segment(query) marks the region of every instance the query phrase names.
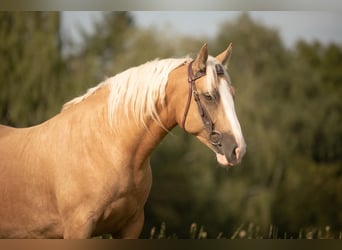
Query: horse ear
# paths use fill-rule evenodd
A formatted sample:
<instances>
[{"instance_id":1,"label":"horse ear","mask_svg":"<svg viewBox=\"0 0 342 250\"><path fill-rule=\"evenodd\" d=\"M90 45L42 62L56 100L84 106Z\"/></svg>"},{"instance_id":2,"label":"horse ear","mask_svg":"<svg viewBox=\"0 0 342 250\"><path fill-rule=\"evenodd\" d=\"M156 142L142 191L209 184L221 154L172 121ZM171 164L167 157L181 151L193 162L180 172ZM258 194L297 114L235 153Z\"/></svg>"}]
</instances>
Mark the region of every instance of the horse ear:
<instances>
[{"instance_id":1,"label":"horse ear","mask_svg":"<svg viewBox=\"0 0 342 250\"><path fill-rule=\"evenodd\" d=\"M228 68L229 61L232 53L232 43L230 43L227 49L217 56L216 55L216 59L225 67Z\"/></svg>"},{"instance_id":2,"label":"horse ear","mask_svg":"<svg viewBox=\"0 0 342 250\"><path fill-rule=\"evenodd\" d=\"M195 60L194 61L192 66L193 72L205 71L206 67L206 63L208 58L208 54L207 43L205 43L200 50Z\"/></svg>"}]
</instances>

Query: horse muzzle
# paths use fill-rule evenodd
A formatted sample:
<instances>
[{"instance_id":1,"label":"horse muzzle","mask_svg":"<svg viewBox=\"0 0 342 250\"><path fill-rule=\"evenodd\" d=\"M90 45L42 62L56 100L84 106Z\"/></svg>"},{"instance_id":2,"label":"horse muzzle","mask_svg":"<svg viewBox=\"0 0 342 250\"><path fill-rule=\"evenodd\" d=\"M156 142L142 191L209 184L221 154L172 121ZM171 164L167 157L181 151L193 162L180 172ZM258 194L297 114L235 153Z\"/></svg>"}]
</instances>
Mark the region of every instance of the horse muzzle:
<instances>
[{"instance_id":1,"label":"horse muzzle","mask_svg":"<svg viewBox=\"0 0 342 250\"><path fill-rule=\"evenodd\" d=\"M228 140L223 139L220 152L216 152L216 155L218 163L224 166L233 166L241 162L246 150L246 146L243 142L240 146L235 140L228 136Z\"/></svg>"}]
</instances>

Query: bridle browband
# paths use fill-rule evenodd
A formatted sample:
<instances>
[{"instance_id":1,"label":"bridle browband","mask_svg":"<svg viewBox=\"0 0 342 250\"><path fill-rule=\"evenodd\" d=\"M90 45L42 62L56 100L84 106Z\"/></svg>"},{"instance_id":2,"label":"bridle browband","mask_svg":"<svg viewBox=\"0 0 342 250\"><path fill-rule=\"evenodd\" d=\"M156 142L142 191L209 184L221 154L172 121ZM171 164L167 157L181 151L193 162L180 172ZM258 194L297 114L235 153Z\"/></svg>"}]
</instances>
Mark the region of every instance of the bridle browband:
<instances>
[{"instance_id":1,"label":"bridle browband","mask_svg":"<svg viewBox=\"0 0 342 250\"><path fill-rule=\"evenodd\" d=\"M208 112L201 102L199 96L195 83L195 81L202 77L206 75L205 70L196 72L196 74L193 74L192 66L193 62L192 60L188 66L188 73L189 93L187 102L182 122L182 126L185 131L185 124L190 105L191 101L193 95L199 111L201 118L206 129L208 130L209 134L208 138L210 142L216 149L219 153L223 154L221 140L222 142L222 135L219 131L215 130L215 125L210 117ZM224 75L224 70L220 64L216 64L215 67L217 75Z\"/></svg>"}]
</instances>

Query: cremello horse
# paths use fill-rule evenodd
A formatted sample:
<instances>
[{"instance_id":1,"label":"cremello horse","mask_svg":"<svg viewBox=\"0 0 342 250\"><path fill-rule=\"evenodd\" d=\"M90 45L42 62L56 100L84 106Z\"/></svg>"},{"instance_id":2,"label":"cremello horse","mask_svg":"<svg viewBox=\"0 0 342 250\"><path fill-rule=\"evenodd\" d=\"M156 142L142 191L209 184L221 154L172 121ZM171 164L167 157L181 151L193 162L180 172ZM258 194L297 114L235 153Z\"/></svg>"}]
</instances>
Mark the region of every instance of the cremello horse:
<instances>
[{"instance_id":1,"label":"cremello horse","mask_svg":"<svg viewBox=\"0 0 342 250\"><path fill-rule=\"evenodd\" d=\"M222 165L231 166L240 162L246 147L234 107L234 92L228 75L225 69L232 50L231 43L227 49L215 58L208 55L206 43L201 49L194 61L190 58L155 60L127 70L111 78L88 90L86 94L65 104L61 112L49 120L37 126L18 129L0 125L0 238L85 238L106 233L110 233L117 238L138 238L142 228L144 219L144 206L151 187L151 172L149 158L152 151L169 131L177 125L196 137L216 153L218 162Z\"/></svg>"}]
</instances>

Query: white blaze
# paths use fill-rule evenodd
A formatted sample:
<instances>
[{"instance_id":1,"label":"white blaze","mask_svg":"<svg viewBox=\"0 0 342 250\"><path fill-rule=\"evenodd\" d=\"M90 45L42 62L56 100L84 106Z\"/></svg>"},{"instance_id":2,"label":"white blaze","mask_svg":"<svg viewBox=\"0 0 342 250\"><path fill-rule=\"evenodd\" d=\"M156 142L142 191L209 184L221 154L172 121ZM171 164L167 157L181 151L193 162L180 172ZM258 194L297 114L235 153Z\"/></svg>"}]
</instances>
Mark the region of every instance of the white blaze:
<instances>
[{"instance_id":1,"label":"white blaze","mask_svg":"<svg viewBox=\"0 0 342 250\"><path fill-rule=\"evenodd\" d=\"M241 128L235 111L234 101L231 93L229 89L228 84L225 79L221 79L221 81L219 87L219 93L221 98L220 99L223 105L225 115L229 122L232 130L232 133L234 136L240 152L239 153L240 156L244 154L246 146L244 138L242 134Z\"/></svg>"}]
</instances>

